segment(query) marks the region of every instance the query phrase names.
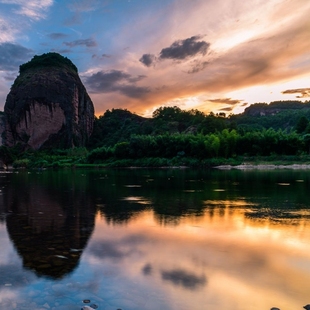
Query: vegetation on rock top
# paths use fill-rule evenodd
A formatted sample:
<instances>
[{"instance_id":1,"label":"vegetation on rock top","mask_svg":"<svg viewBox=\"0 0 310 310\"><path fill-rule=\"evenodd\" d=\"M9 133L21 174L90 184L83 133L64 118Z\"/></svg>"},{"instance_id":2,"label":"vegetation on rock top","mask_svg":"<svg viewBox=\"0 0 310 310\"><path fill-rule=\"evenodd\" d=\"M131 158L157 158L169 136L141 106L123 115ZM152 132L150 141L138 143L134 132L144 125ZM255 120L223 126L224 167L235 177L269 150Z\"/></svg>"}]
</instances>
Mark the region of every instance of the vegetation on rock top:
<instances>
[{"instance_id":1,"label":"vegetation on rock top","mask_svg":"<svg viewBox=\"0 0 310 310\"><path fill-rule=\"evenodd\" d=\"M76 73L78 73L78 70L76 66L66 57L54 52L49 52L51 53L46 53L39 56L35 55L30 61L26 63L21 65L19 69L19 73L21 74L30 69L38 68L51 67L57 67L61 68L65 67L75 72Z\"/></svg>"}]
</instances>

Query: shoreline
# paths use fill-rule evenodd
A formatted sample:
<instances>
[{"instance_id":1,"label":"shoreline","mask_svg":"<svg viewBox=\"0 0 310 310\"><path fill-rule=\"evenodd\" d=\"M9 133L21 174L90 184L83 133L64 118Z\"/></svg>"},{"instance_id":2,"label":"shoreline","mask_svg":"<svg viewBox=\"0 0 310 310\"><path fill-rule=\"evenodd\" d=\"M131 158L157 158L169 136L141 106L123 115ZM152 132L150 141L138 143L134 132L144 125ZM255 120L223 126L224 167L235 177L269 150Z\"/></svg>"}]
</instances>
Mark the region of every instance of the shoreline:
<instances>
[{"instance_id":1,"label":"shoreline","mask_svg":"<svg viewBox=\"0 0 310 310\"><path fill-rule=\"evenodd\" d=\"M221 165L213 167L213 168L221 170L234 170L232 169L239 170L277 170L277 169L281 170L285 169L298 170L305 170L310 169L310 164L290 164L286 165L280 164L281 165L271 164L243 164L239 165L235 165L237 166L231 165Z\"/></svg>"}]
</instances>

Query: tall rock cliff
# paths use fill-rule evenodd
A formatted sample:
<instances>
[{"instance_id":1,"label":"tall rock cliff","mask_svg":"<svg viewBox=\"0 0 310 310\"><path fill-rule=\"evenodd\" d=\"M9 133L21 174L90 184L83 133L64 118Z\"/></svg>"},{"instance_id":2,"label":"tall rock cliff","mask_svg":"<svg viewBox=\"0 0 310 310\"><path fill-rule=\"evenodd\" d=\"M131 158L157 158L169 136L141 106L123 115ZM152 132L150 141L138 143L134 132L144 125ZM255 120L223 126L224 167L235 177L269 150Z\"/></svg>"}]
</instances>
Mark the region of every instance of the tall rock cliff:
<instances>
[{"instance_id":1,"label":"tall rock cliff","mask_svg":"<svg viewBox=\"0 0 310 310\"><path fill-rule=\"evenodd\" d=\"M39 56L35 56L31 61L20 66L20 74L16 79L7 97L4 109L5 126L3 136L4 145L11 146L21 144L25 149L60 148L70 148L76 146L84 146L88 140L93 128L94 114L94 106L79 77L77 68L69 59L56 53L49 53Z\"/></svg>"}]
</instances>

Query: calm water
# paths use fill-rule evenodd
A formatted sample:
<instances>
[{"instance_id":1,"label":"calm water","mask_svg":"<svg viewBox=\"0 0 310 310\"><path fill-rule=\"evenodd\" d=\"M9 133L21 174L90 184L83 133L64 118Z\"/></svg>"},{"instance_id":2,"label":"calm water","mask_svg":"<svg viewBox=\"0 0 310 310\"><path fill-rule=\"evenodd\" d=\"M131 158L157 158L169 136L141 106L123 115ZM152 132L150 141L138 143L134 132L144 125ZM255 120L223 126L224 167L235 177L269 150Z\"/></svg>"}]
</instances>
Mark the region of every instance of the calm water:
<instances>
[{"instance_id":1,"label":"calm water","mask_svg":"<svg viewBox=\"0 0 310 310\"><path fill-rule=\"evenodd\" d=\"M287 310L300 309L310 302L310 171L200 171L172 169L163 170L125 169L121 170L81 170L5 173L0 173L0 309L37 309L78 310L85 305L100 309L144 310L259 309L269 309L274 306Z\"/></svg>"}]
</instances>

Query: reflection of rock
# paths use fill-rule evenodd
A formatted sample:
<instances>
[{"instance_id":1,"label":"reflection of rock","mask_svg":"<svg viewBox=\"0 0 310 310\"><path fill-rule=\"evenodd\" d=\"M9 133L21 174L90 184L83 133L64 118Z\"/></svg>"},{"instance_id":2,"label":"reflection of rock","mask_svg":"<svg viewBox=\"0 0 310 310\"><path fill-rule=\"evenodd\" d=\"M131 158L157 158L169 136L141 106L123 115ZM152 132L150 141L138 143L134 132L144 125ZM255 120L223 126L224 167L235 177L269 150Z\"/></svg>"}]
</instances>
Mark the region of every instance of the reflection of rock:
<instances>
[{"instance_id":1,"label":"reflection of rock","mask_svg":"<svg viewBox=\"0 0 310 310\"><path fill-rule=\"evenodd\" d=\"M93 205L81 197L74 197L67 195L69 199L63 200L37 185L30 187L18 193L18 185L15 191L11 186L7 198L7 205L9 206L11 214L6 218L8 233L23 261L24 267L33 270L38 276L46 276L54 278L60 278L74 270L78 263L83 250L85 247L94 227L94 222L95 210Z\"/></svg>"}]
</instances>

